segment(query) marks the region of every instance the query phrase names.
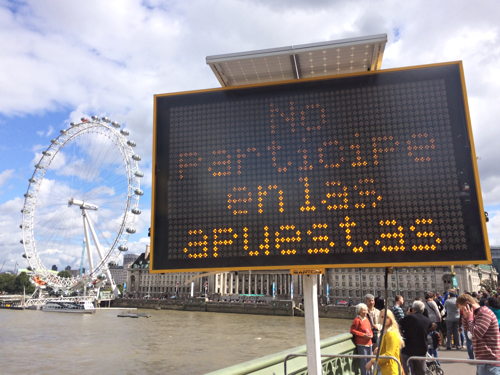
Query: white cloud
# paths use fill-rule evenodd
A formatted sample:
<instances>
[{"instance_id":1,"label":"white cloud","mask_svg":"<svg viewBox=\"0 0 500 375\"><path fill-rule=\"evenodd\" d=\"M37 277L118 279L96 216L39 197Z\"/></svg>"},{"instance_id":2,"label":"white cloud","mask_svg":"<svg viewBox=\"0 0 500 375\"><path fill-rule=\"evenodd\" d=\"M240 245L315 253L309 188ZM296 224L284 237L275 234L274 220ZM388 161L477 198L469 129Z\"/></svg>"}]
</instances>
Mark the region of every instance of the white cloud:
<instances>
[{"instance_id":1,"label":"white cloud","mask_svg":"<svg viewBox=\"0 0 500 375\"><path fill-rule=\"evenodd\" d=\"M43 137L50 137L54 132L54 128L51 124L46 131L41 130L36 132L38 136Z\"/></svg>"},{"instance_id":2,"label":"white cloud","mask_svg":"<svg viewBox=\"0 0 500 375\"><path fill-rule=\"evenodd\" d=\"M491 246L500 246L500 209L496 209L488 212L489 222L488 221L487 226L489 241Z\"/></svg>"},{"instance_id":3,"label":"white cloud","mask_svg":"<svg viewBox=\"0 0 500 375\"><path fill-rule=\"evenodd\" d=\"M11 179L14 174L14 170L12 169L8 169L1 172L0 173L0 187L1 187L10 179Z\"/></svg>"},{"instance_id":4,"label":"white cloud","mask_svg":"<svg viewBox=\"0 0 500 375\"><path fill-rule=\"evenodd\" d=\"M7 266L13 269L16 262L22 267L26 266L24 260L21 256L24 252L23 245L19 242L22 237L21 229L19 227L21 220L21 215L20 211L24 201L20 198L15 198L0 205L0 266L5 260L8 265Z\"/></svg>"}]
</instances>

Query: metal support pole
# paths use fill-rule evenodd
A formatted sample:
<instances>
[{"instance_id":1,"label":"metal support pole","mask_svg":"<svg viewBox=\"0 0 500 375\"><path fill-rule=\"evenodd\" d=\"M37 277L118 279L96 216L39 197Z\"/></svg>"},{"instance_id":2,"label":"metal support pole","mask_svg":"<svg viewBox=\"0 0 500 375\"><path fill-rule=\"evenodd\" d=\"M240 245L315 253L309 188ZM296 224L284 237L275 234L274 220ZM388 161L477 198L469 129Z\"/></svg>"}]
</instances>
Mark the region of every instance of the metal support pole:
<instances>
[{"instance_id":1,"label":"metal support pole","mask_svg":"<svg viewBox=\"0 0 500 375\"><path fill-rule=\"evenodd\" d=\"M101 261L105 260L104 259L103 256L103 252L102 252L100 243L89 216L85 214L85 218L87 222L88 228L89 228L97 251ZM117 297L118 297L120 293L118 288L114 282L114 280L110 272L108 265L104 265L103 269L106 273L106 275L111 286L111 288L116 298Z\"/></svg>"},{"instance_id":2,"label":"metal support pole","mask_svg":"<svg viewBox=\"0 0 500 375\"><path fill-rule=\"evenodd\" d=\"M305 317L306 337L308 372L309 375L322 375L320 344L319 323L317 292L317 275L303 275L303 282L304 304Z\"/></svg>"},{"instance_id":3,"label":"metal support pole","mask_svg":"<svg viewBox=\"0 0 500 375\"><path fill-rule=\"evenodd\" d=\"M89 269L89 274L93 274L94 270L94 266L93 259L90 246L91 246L89 238L89 235L87 226L86 213L85 209L82 209L82 214L84 230L85 242L86 247L88 256L89 265L90 271Z\"/></svg>"}]
</instances>

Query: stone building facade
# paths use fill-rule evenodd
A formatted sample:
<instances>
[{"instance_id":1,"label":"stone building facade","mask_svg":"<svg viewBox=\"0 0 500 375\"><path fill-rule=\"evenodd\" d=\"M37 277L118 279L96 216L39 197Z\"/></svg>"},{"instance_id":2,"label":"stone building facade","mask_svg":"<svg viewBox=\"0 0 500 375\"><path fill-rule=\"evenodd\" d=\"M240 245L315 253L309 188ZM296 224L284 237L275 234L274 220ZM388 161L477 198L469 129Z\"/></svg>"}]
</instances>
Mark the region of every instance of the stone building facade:
<instances>
[{"instance_id":1,"label":"stone building facade","mask_svg":"<svg viewBox=\"0 0 500 375\"><path fill-rule=\"evenodd\" d=\"M126 283L127 279L127 269L138 257L138 255L130 253L131 254L125 254L123 258L123 265L120 266L115 264L109 264L108 267L114 282L117 285L122 285L122 286Z\"/></svg>"},{"instance_id":2,"label":"stone building facade","mask_svg":"<svg viewBox=\"0 0 500 375\"><path fill-rule=\"evenodd\" d=\"M424 296L425 291L432 291L441 293L455 286L460 291L479 291L481 282L488 279L498 283L498 272L490 266L465 265L467 266L455 266L453 271L448 266L422 267L396 267L388 278L388 295L391 300L397 294L402 295L405 299L410 300ZM342 269L330 269L327 274L331 298L361 300L365 294L370 293L376 295L384 290L384 268L346 268ZM456 284L453 283L453 272L456 278Z\"/></svg>"},{"instance_id":3,"label":"stone building facade","mask_svg":"<svg viewBox=\"0 0 500 375\"><path fill-rule=\"evenodd\" d=\"M146 297L157 298L214 295L221 296L238 295L255 295L272 296L279 299L293 299L300 300L302 296L302 275L292 275L287 271L248 271L213 273L149 273L149 261L142 255L128 268L127 279L127 294L134 297L142 298ZM391 302L396 294L402 294L406 300L423 297L425 291L434 291L442 293L451 287L456 287L461 291L477 291L481 289L480 284L486 280L498 283L498 272L490 266L466 265L468 266L455 266L453 271L447 266L425 267L403 267L395 268L388 278L388 295ZM342 268L338 269L328 269L325 275L320 275L318 293L326 303L335 303L341 300L350 300L354 303L361 301L366 293L383 295L385 268ZM452 271L455 273L456 283L454 285Z\"/></svg>"},{"instance_id":4,"label":"stone building facade","mask_svg":"<svg viewBox=\"0 0 500 375\"><path fill-rule=\"evenodd\" d=\"M137 298L162 298L183 297L192 295L197 296L202 294L205 283L211 282L208 279L203 277L198 273L149 273L149 251L139 256L127 269L127 288L124 294L127 296Z\"/></svg>"}]
</instances>

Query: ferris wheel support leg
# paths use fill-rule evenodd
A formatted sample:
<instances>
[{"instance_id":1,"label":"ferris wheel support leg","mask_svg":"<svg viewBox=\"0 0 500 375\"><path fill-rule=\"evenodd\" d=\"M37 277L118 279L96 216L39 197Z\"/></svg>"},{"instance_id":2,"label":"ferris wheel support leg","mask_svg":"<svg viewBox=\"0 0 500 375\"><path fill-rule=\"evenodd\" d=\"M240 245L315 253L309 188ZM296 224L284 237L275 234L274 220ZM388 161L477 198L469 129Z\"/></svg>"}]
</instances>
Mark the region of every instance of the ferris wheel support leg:
<instances>
[{"instance_id":1,"label":"ferris wheel support leg","mask_svg":"<svg viewBox=\"0 0 500 375\"><path fill-rule=\"evenodd\" d=\"M94 271L94 268L92 255L90 247L90 243L89 239L87 223L88 220L85 209L82 209L83 224L84 228L85 243L87 251L89 263L90 270L89 270L91 275Z\"/></svg>"},{"instance_id":2,"label":"ferris wheel support leg","mask_svg":"<svg viewBox=\"0 0 500 375\"><path fill-rule=\"evenodd\" d=\"M94 228L90 219L87 215L86 220L92 236L95 245L99 256L101 261L104 259L100 243L96 234ZM108 280L110 283L113 292L116 298L119 294L119 291L115 283L107 265L104 266L104 267Z\"/></svg>"}]
</instances>

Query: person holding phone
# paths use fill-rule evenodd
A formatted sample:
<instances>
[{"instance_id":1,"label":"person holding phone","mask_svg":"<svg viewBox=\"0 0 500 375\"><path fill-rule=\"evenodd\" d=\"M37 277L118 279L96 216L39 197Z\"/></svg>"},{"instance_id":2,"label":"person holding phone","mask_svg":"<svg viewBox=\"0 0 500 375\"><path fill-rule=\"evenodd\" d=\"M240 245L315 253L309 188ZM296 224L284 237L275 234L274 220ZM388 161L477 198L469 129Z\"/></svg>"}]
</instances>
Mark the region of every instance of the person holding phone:
<instances>
[{"instance_id":1,"label":"person holding phone","mask_svg":"<svg viewBox=\"0 0 500 375\"><path fill-rule=\"evenodd\" d=\"M480 306L477 300L469 294L462 294L457 299L456 304L463 315L463 320L466 330L471 333L475 359L490 360L500 360L500 335L498 322L494 313L487 306ZM500 375L500 365L481 364L477 366L477 375L485 375L493 374Z\"/></svg>"}]
</instances>

